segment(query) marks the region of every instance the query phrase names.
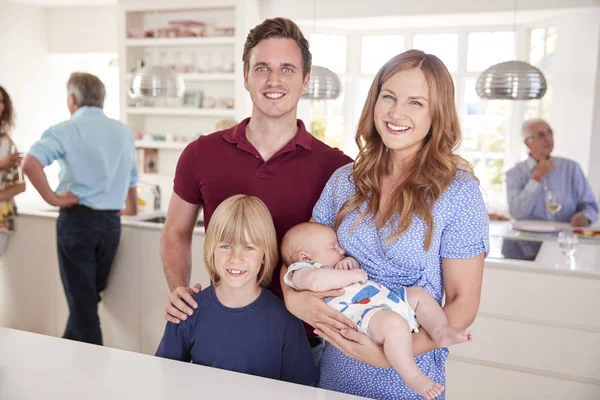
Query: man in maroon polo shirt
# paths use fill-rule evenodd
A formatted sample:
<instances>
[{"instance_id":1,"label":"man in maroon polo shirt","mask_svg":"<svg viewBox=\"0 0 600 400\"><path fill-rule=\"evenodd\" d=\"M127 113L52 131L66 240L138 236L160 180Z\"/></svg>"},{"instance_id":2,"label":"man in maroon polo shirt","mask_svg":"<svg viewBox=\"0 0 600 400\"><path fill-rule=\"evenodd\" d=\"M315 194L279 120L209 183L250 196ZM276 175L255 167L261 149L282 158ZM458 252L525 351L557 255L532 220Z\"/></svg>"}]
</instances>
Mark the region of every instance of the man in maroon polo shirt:
<instances>
[{"instance_id":1,"label":"man in maroon polo shirt","mask_svg":"<svg viewBox=\"0 0 600 400\"><path fill-rule=\"evenodd\" d=\"M186 147L179 160L174 181L174 190L162 236L161 253L165 272L171 293L166 308L165 318L175 324L191 315L196 305L190 294L200 291L198 283L190 289L191 257L191 236L200 207L203 207L205 226L209 223L212 213L223 200L235 194L244 194L256 196L265 202L273 217L279 242L290 227L311 219L312 209L330 176L338 168L351 162L351 158L319 141L306 131L304 124L297 117L297 107L301 94L306 93L311 66L311 56L307 42L297 25L287 18L268 19L250 31L244 49L244 81L253 103L252 116L232 128L201 137ZM274 273L271 288L274 293L283 299L278 268ZM340 291L331 291L320 295L337 295ZM332 309L320 301L324 311ZM310 327L306 325L309 336L314 336ZM339 314L342 321L351 322Z\"/></svg>"}]
</instances>

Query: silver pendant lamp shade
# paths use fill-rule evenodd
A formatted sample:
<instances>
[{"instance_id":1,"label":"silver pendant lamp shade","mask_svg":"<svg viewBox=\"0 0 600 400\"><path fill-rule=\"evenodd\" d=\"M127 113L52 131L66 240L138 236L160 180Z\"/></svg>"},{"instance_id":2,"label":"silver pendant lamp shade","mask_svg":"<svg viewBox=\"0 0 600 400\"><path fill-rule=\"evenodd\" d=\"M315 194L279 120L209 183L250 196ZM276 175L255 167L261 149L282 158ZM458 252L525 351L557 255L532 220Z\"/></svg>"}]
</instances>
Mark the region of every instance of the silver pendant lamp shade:
<instances>
[{"instance_id":1,"label":"silver pendant lamp shade","mask_svg":"<svg viewBox=\"0 0 600 400\"><path fill-rule=\"evenodd\" d=\"M540 99L546 94L547 87L546 80L542 72L537 68L527 63L520 61L509 61L494 65L485 70L478 78L476 84L476 92L479 97L483 99L525 100Z\"/></svg>"},{"instance_id":2,"label":"silver pendant lamp shade","mask_svg":"<svg viewBox=\"0 0 600 400\"><path fill-rule=\"evenodd\" d=\"M311 70L311 74L308 86L308 92L302 96L303 98L312 99L336 99L341 94L341 82L338 76L333 72L327 68L318 66L312 66Z\"/></svg>"},{"instance_id":3,"label":"silver pendant lamp shade","mask_svg":"<svg viewBox=\"0 0 600 400\"><path fill-rule=\"evenodd\" d=\"M128 87L128 92L131 98L166 97L183 97L185 90L185 84L182 78L176 75L171 71L163 67L157 66L141 67L133 76Z\"/></svg>"}]
</instances>

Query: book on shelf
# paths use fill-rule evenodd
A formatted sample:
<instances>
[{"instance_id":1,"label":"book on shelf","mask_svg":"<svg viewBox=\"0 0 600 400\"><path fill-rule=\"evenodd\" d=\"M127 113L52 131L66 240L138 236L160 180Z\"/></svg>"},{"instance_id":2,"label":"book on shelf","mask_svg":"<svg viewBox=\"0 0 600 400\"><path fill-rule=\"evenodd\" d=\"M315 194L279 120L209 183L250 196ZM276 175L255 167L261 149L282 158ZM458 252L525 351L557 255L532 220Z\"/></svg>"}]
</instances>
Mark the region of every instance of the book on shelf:
<instances>
[{"instance_id":1,"label":"book on shelf","mask_svg":"<svg viewBox=\"0 0 600 400\"><path fill-rule=\"evenodd\" d=\"M154 148L137 148L137 168L139 173L157 173L158 155L158 150Z\"/></svg>"}]
</instances>

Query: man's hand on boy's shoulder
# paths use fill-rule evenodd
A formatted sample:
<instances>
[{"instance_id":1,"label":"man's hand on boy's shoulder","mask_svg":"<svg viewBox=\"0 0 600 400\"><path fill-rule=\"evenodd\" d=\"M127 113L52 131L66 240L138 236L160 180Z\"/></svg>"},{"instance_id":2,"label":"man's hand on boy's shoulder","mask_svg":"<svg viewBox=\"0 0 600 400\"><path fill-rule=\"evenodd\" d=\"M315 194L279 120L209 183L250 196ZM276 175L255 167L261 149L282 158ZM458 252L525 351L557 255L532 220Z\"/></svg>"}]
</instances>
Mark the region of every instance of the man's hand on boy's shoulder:
<instances>
[{"instance_id":1,"label":"man's hand on boy's shoulder","mask_svg":"<svg viewBox=\"0 0 600 400\"><path fill-rule=\"evenodd\" d=\"M359 268L360 266L357 260L352 257L348 256L347 256L336 264L334 267L334 269L348 270L355 269Z\"/></svg>"},{"instance_id":2,"label":"man's hand on boy's shoulder","mask_svg":"<svg viewBox=\"0 0 600 400\"><path fill-rule=\"evenodd\" d=\"M191 288L187 287L177 287L169 296L169 298L165 308L165 319L170 322L178 324L183 320L187 320L187 317L193 315L193 311L192 306L195 310L198 306L198 305L191 295L199 293L202 289L200 283Z\"/></svg>"}]
</instances>

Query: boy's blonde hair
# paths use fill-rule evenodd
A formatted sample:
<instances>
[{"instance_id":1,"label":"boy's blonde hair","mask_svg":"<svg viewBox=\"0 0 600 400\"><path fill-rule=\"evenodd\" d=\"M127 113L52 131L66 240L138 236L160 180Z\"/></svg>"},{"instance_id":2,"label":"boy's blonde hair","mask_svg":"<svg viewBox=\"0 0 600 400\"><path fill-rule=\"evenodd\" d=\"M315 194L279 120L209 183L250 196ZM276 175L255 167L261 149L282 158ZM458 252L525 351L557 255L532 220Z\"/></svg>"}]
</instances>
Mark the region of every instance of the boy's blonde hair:
<instances>
[{"instance_id":1,"label":"boy's blonde hair","mask_svg":"<svg viewBox=\"0 0 600 400\"><path fill-rule=\"evenodd\" d=\"M215 286L219 285L220 279L215 266L214 253L218 243L225 242L234 245L244 245L249 242L259 247L264 253L264 262L257 276L257 281L260 286L267 286L271 281L278 257L276 233L273 221L270 212L264 203L256 197L244 195L235 195L225 200L217 207L210 220L206 233L204 245L204 261L211 280Z\"/></svg>"}]
</instances>

